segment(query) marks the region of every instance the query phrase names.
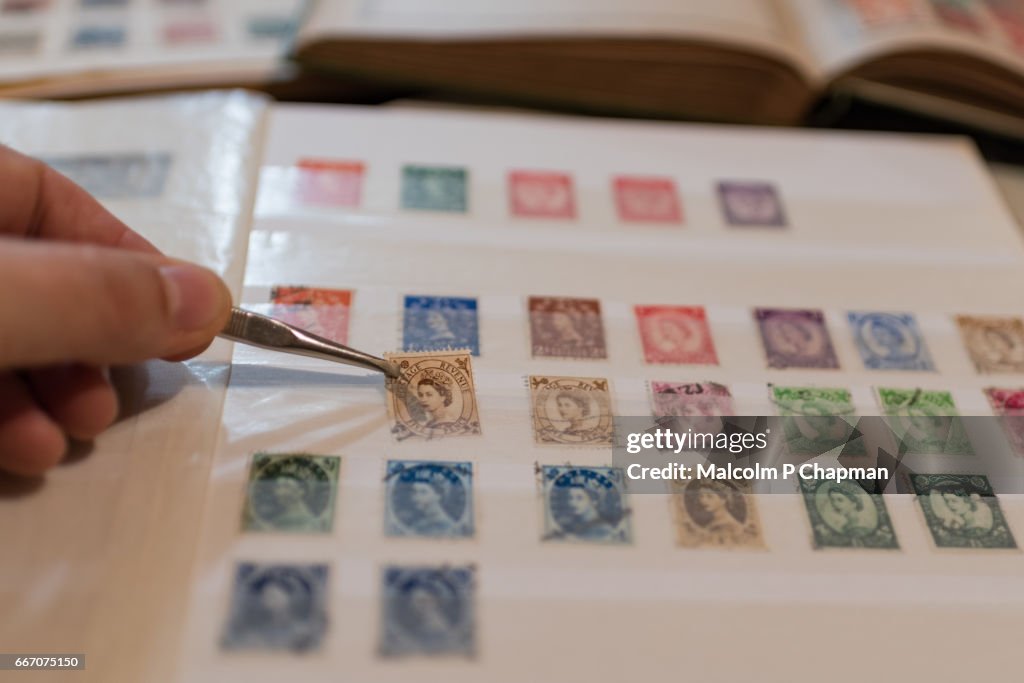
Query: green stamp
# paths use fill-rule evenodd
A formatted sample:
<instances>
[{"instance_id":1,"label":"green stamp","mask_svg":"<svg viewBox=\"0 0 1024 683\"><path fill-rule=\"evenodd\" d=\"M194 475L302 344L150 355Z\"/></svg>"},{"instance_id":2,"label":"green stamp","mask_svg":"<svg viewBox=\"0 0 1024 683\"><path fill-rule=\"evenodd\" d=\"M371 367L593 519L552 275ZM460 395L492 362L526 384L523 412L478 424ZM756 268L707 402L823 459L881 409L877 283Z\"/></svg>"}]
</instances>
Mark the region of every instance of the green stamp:
<instances>
[{"instance_id":1,"label":"green stamp","mask_svg":"<svg viewBox=\"0 0 1024 683\"><path fill-rule=\"evenodd\" d=\"M403 168L402 191L402 205L404 209L465 213L467 209L467 197L468 171L463 167L439 167L407 165Z\"/></svg>"},{"instance_id":2,"label":"green stamp","mask_svg":"<svg viewBox=\"0 0 1024 683\"><path fill-rule=\"evenodd\" d=\"M807 478L800 478L800 488L812 527L814 548L818 549L829 548L856 548L898 550L899 546L892 524L881 494L868 494L857 482Z\"/></svg>"},{"instance_id":3,"label":"green stamp","mask_svg":"<svg viewBox=\"0 0 1024 683\"><path fill-rule=\"evenodd\" d=\"M841 446L843 455L866 455L863 439L859 435L851 441L857 419L850 392L841 388L788 387L772 387L772 398L781 414L788 450L793 455L821 455Z\"/></svg>"},{"instance_id":4,"label":"green stamp","mask_svg":"<svg viewBox=\"0 0 1024 683\"><path fill-rule=\"evenodd\" d=\"M910 478L923 514L936 546L940 548L971 548L1016 549L1017 545L988 479L983 475L945 474L912 474Z\"/></svg>"},{"instance_id":5,"label":"green stamp","mask_svg":"<svg viewBox=\"0 0 1024 683\"><path fill-rule=\"evenodd\" d=\"M878 388L877 393L882 410L889 418L888 423L895 435L902 443L900 449L909 454L973 455L972 448L950 392L908 389Z\"/></svg>"},{"instance_id":6,"label":"green stamp","mask_svg":"<svg viewBox=\"0 0 1024 683\"><path fill-rule=\"evenodd\" d=\"M242 526L244 531L268 531L310 533L325 533L331 531L340 461L339 457L302 454L277 454L257 453L253 458L250 472L246 503L243 515Z\"/></svg>"}]
</instances>

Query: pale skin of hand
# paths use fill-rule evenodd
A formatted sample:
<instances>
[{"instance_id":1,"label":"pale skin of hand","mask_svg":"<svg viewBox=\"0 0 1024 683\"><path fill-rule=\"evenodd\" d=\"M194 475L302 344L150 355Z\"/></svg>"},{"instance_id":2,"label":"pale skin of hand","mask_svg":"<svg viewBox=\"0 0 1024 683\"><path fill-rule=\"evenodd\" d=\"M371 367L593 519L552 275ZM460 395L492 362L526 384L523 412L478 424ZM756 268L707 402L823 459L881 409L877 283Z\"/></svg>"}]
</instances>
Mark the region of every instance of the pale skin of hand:
<instances>
[{"instance_id":1,"label":"pale skin of hand","mask_svg":"<svg viewBox=\"0 0 1024 683\"><path fill-rule=\"evenodd\" d=\"M231 303L229 289L212 271L167 257L107 211L81 188L41 163L0 145L0 470L36 477L59 462L66 454L71 440L92 440L113 423L118 413L118 397L109 379L108 367L158 358L184 360L204 351L227 320Z\"/></svg>"}]
</instances>

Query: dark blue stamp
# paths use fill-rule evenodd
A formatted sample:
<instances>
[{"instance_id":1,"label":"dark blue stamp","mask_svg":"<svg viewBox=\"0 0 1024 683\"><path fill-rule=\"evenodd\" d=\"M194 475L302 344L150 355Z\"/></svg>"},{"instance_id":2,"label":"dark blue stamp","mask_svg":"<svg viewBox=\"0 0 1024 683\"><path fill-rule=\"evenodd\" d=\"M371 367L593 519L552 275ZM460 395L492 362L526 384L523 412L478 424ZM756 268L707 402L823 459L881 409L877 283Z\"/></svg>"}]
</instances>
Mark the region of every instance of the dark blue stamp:
<instances>
[{"instance_id":1,"label":"dark blue stamp","mask_svg":"<svg viewBox=\"0 0 1024 683\"><path fill-rule=\"evenodd\" d=\"M432 296L406 296L404 304L403 335L403 350L408 351L436 351L462 349L468 349L473 356L480 356L477 302L475 298L442 297Z\"/></svg>"},{"instance_id":2,"label":"dark blue stamp","mask_svg":"<svg viewBox=\"0 0 1024 683\"><path fill-rule=\"evenodd\" d=\"M328 567L324 564L268 564L240 563L237 568L230 614L221 641L224 650L264 650L287 651L299 653L317 650L321 644L327 628L328 621L326 608Z\"/></svg>"},{"instance_id":3,"label":"dark blue stamp","mask_svg":"<svg viewBox=\"0 0 1024 683\"><path fill-rule=\"evenodd\" d=\"M623 474L621 469L604 467L543 466L544 540L597 543L623 544L632 542L632 529L630 521L630 512L627 507Z\"/></svg>"},{"instance_id":4,"label":"dark blue stamp","mask_svg":"<svg viewBox=\"0 0 1024 683\"><path fill-rule=\"evenodd\" d=\"M913 315L902 313L870 312L849 312L848 317L853 333L856 345L867 369L926 371L935 371L935 366Z\"/></svg>"},{"instance_id":5,"label":"dark blue stamp","mask_svg":"<svg viewBox=\"0 0 1024 683\"><path fill-rule=\"evenodd\" d=\"M389 461L387 465L387 494L385 518L385 533L391 536L459 537L471 537L474 531L472 500L472 464L464 462Z\"/></svg>"},{"instance_id":6,"label":"dark blue stamp","mask_svg":"<svg viewBox=\"0 0 1024 683\"><path fill-rule=\"evenodd\" d=\"M383 657L398 657L416 655L457 655L472 657L476 649L475 626L475 570L473 566L450 567L404 567L390 566L383 571L382 612L382 630L379 650Z\"/></svg>"},{"instance_id":7,"label":"dark blue stamp","mask_svg":"<svg viewBox=\"0 0 1024 683\"><path fill-rule=\"evenodd\" d=\"M463 213L467 212L467 188L468 174L465 168L457 167L439 167L408 165L403 168L402 192L402 208L407 209Z\"/></svg>"}]
</instances>

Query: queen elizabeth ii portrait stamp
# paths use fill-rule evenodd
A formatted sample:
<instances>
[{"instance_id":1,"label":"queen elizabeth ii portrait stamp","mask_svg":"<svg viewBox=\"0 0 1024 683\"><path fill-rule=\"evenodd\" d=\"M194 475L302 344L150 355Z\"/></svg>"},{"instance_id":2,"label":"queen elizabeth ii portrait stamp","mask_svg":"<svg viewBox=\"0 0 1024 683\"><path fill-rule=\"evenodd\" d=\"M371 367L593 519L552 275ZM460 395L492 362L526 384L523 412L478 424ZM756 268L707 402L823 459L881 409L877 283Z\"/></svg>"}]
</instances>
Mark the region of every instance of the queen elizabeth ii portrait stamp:
<instances>
[{"instance_id":1,"label":"queen elizabeth ii portrait stamp","mask_svg":"<svg viewBox=\"0 0 1024 683\"><path fill-rule=\"evenodd\" d=\"M300 286L274 286L271 292L272 305L269 312L271 316L311 333L342 344L348 344L348 331L354 292L350 290L319 288Z\"/></svg>"},{"instance_id":2,"label":"queen elizabeth ii portrait stamp","mask_svg":"<svg viewBox=\"0 0 1024 683\"><path fill-rule=\"evenodd\" d=\"M840 481L800 477L799 481L801 493L811 524L813 544L816 549L833 548L857 548L899 550L899 545L883 497L879 494L870 494L854 481Z\"/></svg>"},{"instance_id":3,"label":"queen elizabeth ii portrait stamp","mask_svg":"<svg viewBox=\"0 0 1024 683\"><path fill-rule=\"evenodd\" d=\"M595 446L611 446L613 442L614 423L608 379L593 378L532 376L528 379L531 396L534 436L538 444L553 444Z\"/></svg>"},{"instance_id":4,"label":"queen elizabeth ii portrait stamp","mask_svg":"<svg viewBox=\"0 0 1024 683\"><path fill-rule=\"evenodd\" d=\"M843 388L799 387L771 386L771 397L782 419L788 451L795 455L819 455L840 447L843 455L864 455L866 451L863 441L858 435L852 440L857 419L850 392Z\"/></svg>"},{"instance_id":5,"label":"queen elizabeth ii portrait stamp","mask_svg":"<svg viewBox=\"0 0 1024 683\"><path fill-rule=\"evenodd\" d=\"M761 523L754 496L750 495L750 483L742 480L716 479L696 479L689 481L671 480L671 505L674 518L677 544L682 547L726 549L733 548L762 549L766 547Z\"/></svg>"},{"instance_id":6,"label":"queen elizabeth ii portrait stamp","mask_svg":"<svg viewBox=\"0 0 1024 683\"><path fill-rule=\"evenodd\" d=\"M718 360L704 308L699 306L638 306L634 306L646 363L655 364L697 364L718 365Z\"/></svg>"},{"instance_id":7,"label":"queen elizabeth ii portrait stamp","mask_svg":"<svg viewBox=\"0 0 1024 683\"><path fill-rule=\"evenodd\" d=\"M472 496L472 464L465 462L389 461L387 465L385 527L385 533L390 536L455 537L471 537L474 531Z\"/></svg>"},{"instance_id":8,"label":"queen elizabeth ii portrait stamp","mask_svg":"<svg viewBox=\"0 0 1024 683\"><path fill-rule=\"evenodd\" d=\"M927 347L913 315L905 313L863 312L849 312L848 317L856 345L866 368L870 369L889 370L933 371L935 368Z\"/></svg>"},{"instance_id":9,"label":"queen elizabeth ii portrait stamp","mask_svg":"<svg viewBox=\"0 0 1024 683\"><path fill-rule=\"evenodd\" d=\"M714 382L698 382L684 383L653 381L650 386L652 395L653 411L655 417L711 417L736 415L730 390L725 386Z\"/></svg>"},{"instance_id":10,"label":"queen elizabeth ii portrait stamp","mask_svg":"<svg viewBox=\"0 0 1024 683\"><path fill-rule=\"evenodd\" d=\"M1021 318L988 316L972 316L962 315L956 317L962 338L969 354L976 368L979 373L1024 373L1024 322Z\"/></svg>"},{"instance_id":11,"label":"queen elizabeth ii portrait stamp","mask_svg":"<svg viewBox=\"0 0 1024 683\"><path fill-rule=\"evenodd\" d=\"M471 298L429 296L406 296L404 300L403 333L403 350L415 352L422 351L438 351L458 349L469 349L472 355L480 356L480 347L478 326L477 299Z\"/></svg>"},{"instance_id":12,"label":"queen elizabeth ii portrait stamp","mask_svg":"<svg viewBox=\"0 0 1024 683\"><path fill-rule=\"evenodd\" d=\"M386 358L398 366L400 373L399 378L389 378L386 383L389 413L393 424L392 433L400 441L412 438L429 439L481 434L470 355L465 352L431 352L422 354L386 354Z\"/></svg>"},{"instance_id":13,"label":"queen elizabeth ii portrait stamp","mask_svg":"<svg viewBox=\"0 0 1024 683\"><path fill-rule=\"evenodd\" d=\"M682 212L674 181L670 178L650 177L617 176L612 183L619 219L624 222L643 223L677 224L682 222Z\"/></svg>"},{"instance_id":14,"label":"queen elizabeth ii portrait stamp","mask_svg":"<svg viewBox=\"0 0 1024 683\"><path fill-rule=\"evenodd\" d=\"M909 454L973 455L973 450L957 411L952 394L946 391L894 388L877 388L877 395L882 412L888 417L887 423L894 434L902 443L901 450Z\"/></svg>"},{"instance_id":15,"label":"queen elizabeth ii portrait stamp","mask_svg":"<svg viewBox=\"0 0 1024 683\"><path fill-rule=\"evenodd\" d=\"M1017 545L988 479L982 475L956 474L911 474L910 479L924 518L936 546L940 548L963 548L1016 549Z\"/></svg>"},{"instance_id":16,"label":"queen elizabeth ii portrait stamp","mask_svg":"<svg viewBox=\"0 0 1024 683\"><path fill-rule=\"evenodd\" d=\"M1000 416L1004 432L1013 450L1017 455L1024 456L1024 388L1015 389L999 388L986 388L984 392L995 415Z\"/></svg>"},{"instance_id":17,"label":"queen elizabeth ii portrait stamp","mask_svg":"<svg viewBox=\"0 0 1024 683\"><path fill-rule=\"evenodd\" d=\"M471 566L388 566L383 571L381 632L379 650L381 656L388 658L422 655L473 657L476 651L475 596L475 568Z\"/></svg>"},{"instance_id":18,"label":"queen elizabeth ii portrait stamp","mask_svg":"<svg viewBox=\"0 0 1024 683\"><path fill-rule=\"evenodd\" d=\"M758 324L768 366L774 368L839 369L839 363L821 310L805 309L778 309L756 308L753 315Z\"/></svg>"},{"instance_id":19,"label":"queen elizabeth ii portrait stamp","mask_svg":"<svg viewBox=\"0 0 1024 683\"><path fill-rule=\"evenodd\" d=\"M627 505L623 473L621 469L606 467L580 467L566 466L542 466L541 471L544 514L543 541L621 544L631 543L633 539L630 512Z\"/></svg>"},{"instance_id":20,"label":"queen elizabeth ii portrait stamp","mask_svg":"<svg viewBox=\"0 0 1024 683\"><path fill-rule=\"evenodd\" d=\"M221 647L226 650L259 650L304 653L319 650L328 626L327 604L328 598L328 567L324 564L269 564L241 563L237 567L229 616L221 638Z\"/></svg>"},{"instance_id":21,"label":"queen elizabeth ii portrait stamp","mask_svg":"<svg viewBox=\"0 0 1024 683\"><path fill-rule=\"evenodd\" d=\"M512 216L529 218L574 219L576 215L576 209L571 177L565 173L538 171L512 171L508 175L510 206Z\"/></svg>"},{"instance_id":22,"label":"queen elizabeth ii portrait stamp","mask_svg":"<svg viewBox=\"0 0 1024 683\"><path fill-rule=\"evenodd\" d=\"M786 219L781 200L775 187L771 183L752 181L723 181L718 183L718 192L723 212L728 223L733 226L742 227L760 226L765 227L785 227Z\"/></svg>"},{"instance_id":23,"label":"queen elizabeth ii portrait stamp","mask_svg":"<svg viewBox=\"0 0 1024 683\"><path fill-rule=\"evenodd\" d=\"M304 454L279 454L257 453L252 460L242 527L247 531L310 532L329 532L332 527L340 459L334 456L320 456Z\"/></svg>"},{"instance_id":24,"label":"queen elizabeth ii portrait stamp","mask_svg":"<svg viewBox=\"0 0 1024 683\"><path fill-rule=\"evenodd\" d=\"M454 167L407 165L403 168L402 189L402 207L406 209L461 213L466 213L468 205L468 171L462 167Z\"/></svg>"},{"instance_id":25,"label":"queen elizabeth ii portrait stamp","mask_svg":"<svg viewBox=\"0 0 1024 683\"><path fill-rule=\"evenodd\" d=\"M553 357L587 359L607 359L606 344L600 302L596 299L531 296L528 300L532 357Z\"/></svg>"}]
</instances>

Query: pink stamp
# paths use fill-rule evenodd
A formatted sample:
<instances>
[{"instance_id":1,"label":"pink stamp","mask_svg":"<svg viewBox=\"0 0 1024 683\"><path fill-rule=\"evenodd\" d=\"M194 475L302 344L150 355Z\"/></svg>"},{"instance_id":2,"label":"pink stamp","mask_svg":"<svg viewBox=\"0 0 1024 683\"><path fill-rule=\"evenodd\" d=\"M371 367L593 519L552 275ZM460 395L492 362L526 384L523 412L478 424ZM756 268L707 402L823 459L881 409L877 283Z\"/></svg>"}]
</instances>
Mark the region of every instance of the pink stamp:
<instances>
[{"instance_id":1,"label":"pink stamp","mask_svg":"<svg viewBox=\"0 0 1024 683\"><path fill-rule=\"evenodd\" d=\"M1003 418L1003 428L1007 438L1014 450L1019 455L1024 456L1024 389L989 388L984 390L985 394L994 413Z\"/></svg>"},{"instance_id":2,"label":"pink stamp","mask_svg":"<svg viewBox=\"0 0 1024 683\"><path fill-rule=\"evenodd\" d=\"M718 365L718 360L704 308L699 306L639 306L634 307L646 362L654 364L701 364Z\"/></svg>"},{"instance_id":3,"label":"pink stamp","mask_svg":"<svg viewBox=\"0 0 1024 683\"><path fill-rule=\"evenodd\" d=\"M923 18L919 6L912 0L847 0L848 4L854 9L865 26L876 27L917 21Z\"/></svg>"},{"instance_id":4,"label":"pink stamp","mask_svg":"<svg viewBox=\"0 0 1024 683\"><path fill-rule=\"evenodd\" d=\"M627 222L670 223L682 223L682 213L674 182L667 178L618 176L614 181L614 193L620 220Z\"/></svg>"},{"instance_id":5,"label":"pink stamp","mask_svg":"<svg viewBox=\"0 0 1024 683\"><path fill-rule=\"evenodd\" d=\"M169 44L200 43L216 41L218 31L216 25L208 21L182 21L166 25L163 30L164 41Z\"/></svg>"},{"instance_id":6,"label":"pink stamp","mask_svg":"<svg viewBox=\"0 0 1024 683\"><path fill-rule=\"evenodd\" d=\"M576 211L571 178L567 174L554 172L524 171L514 171L509 173L510 208L513 215L519 217L538 218L575 219Z\"/></svg>"},{"instance_id":7,"label":"pink stamp","mask_svg":"<svg viewBox=\"0 0 1024 683\"><path fill-rule=\"evenodd\" d=\"M364 166L361 162L317 159L302 159L297 163L298 177L296 189L296 196L299 202L306 205L342 207L357 207L360 203Z\"/></svg>"},{"instance_id":8,"label":"pink stamp","mask_svg":"<svg viewBox=\"0 0 1024 683\"><path fill-rule=\"evenodd\" d=\"M291 286L280 286L273 288L271 295L272 306L270 315L314 334L342 344L348 344L348 330L353 293L351 290L341 290Z\"/></svg>"}]
</instances>

